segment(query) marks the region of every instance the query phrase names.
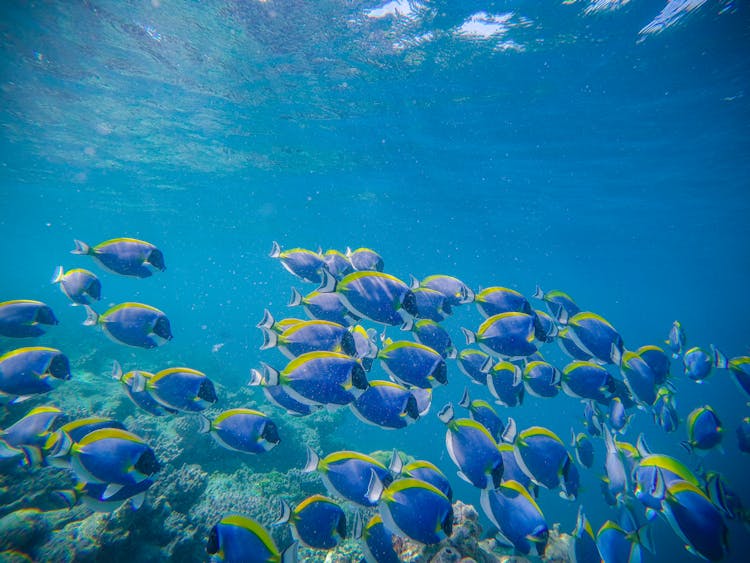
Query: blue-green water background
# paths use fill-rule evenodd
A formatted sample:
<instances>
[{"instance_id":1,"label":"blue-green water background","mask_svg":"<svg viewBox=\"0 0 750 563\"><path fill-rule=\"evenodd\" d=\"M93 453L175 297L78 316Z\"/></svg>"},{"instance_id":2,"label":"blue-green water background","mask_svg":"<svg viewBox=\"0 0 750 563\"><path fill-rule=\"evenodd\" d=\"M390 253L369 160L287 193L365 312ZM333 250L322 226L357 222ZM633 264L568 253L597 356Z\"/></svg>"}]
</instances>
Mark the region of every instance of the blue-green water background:
<instances>
[{"instance_id":1,"label":"blue-green water background","mask_svg":"<svg viewBox=\"0 0 750 563\"><path fill-rule=\"evenodd\" d=\"M284 247L333 248L371 246L385 258L386 271L403 278L439 273L456 275L473 287L503 285L531 295L536 284L569 292L582 307L603 315L619 330L629 348L663 341L673 320L681 320L691 345L717 345L730 356L749 353L750 209L750 30L747 5L709 2L670 29L639 42L638 31L662 9L662 2L638 0L613 13L585 15L583 3L511 2L432 2L415 19L367 17L374 2L11 2L0 6L0 299L29 298L49 302L62 322L39 341L75 356L93 348L110 347L114 358L156 365L171 360L203 370L224 387L242 386L262 359L283 367L282 357L258 350L262 337L254 327L266 307L283 318L291 285L310 290L266 256L274 239ZM125 349L80 324L81 315L49 281L55 265L92 267L85 259L70 255L73 237L93 244L120 235L153 241L165 252L168 270L143 281L101 273L105 304L135 299L158 307L170 315L175 339L154 352ZM750 457L738 452L733 429L750 410L725 371L701 385L678 378L680 415L701 404L712 404L726 426L724 453L712 452L703 463L723 472L748 505ZM402 448L454 474L435 412L447 400L457 401L467 380L451 363L449 386L435 390L433 414L402 432L386 432L348 417L344 437L355 450ZM571 425L581 430L581 405L563 395L547 401L532 398L511 413L522 427L542 423L567 438ZM506 36L525 49L500 49L501 39L471 40L452 33L471 13L515 13ZM584 472L583 502L595 528L612 515L600 499L598 481L603 460L601 446L594 470ZM627 438L644 430L653 449L686 458L679 445L685 430L667 436L640 412ZM543 491L540 502L549 520L571 530L577 507ZM660 521L656 554L686 557L677 538ZM461 346L460 326L478 326L479 314L470 305L446 323ZM750 543L746 531L732 524L731 546L736 561ZM454 479L460 497L478 505L478 492ZM561 367L565 360L553 346L548 355ZM475 397L490 398L482 388L471 387Z\"/></svg>"}]
</instances>

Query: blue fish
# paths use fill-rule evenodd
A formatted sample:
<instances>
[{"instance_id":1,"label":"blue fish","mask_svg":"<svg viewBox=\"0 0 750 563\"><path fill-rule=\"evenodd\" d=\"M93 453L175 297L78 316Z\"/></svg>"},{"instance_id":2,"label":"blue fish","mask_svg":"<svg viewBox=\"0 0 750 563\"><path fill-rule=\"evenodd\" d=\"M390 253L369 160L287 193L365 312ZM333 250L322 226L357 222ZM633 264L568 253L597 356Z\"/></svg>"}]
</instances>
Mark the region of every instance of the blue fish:
<instances>
[{"instance_id":1,"label":"blue fish","mask_svg":"<svg viewBox=\"0 0 750 563\"><path fill-rule=\"evenodd\" d=\"M534 323L534 316L519 312L507 312L487 318L480 326L475 333L462 327L465 338L468 345L476 343L488 353L508 359L526 358L533 355L538 351L534 341L535 336Z\"/></svg>"},{"instance_id":2,"label":"blue fish","mask_svg":"<svg viewBox=\"0 0 750 563\"><path fill-rule=\"evenodd\" d=\"M324 259L320 252L314 252L306 249L296 248L282 251L278 243L274 240L269 257L278 259L286 270L303 281L313 283L321 283L323 279L323 271L327 272Z\"/></svg>"},{"instance_id":3,"label":"blue fish","mask_svg":"<svg viewBox=\"0 0 750 563\"><path fill-rule=\"evenodd\" d=\"M282 372L264 364L265 376L261 376L257 371L253 371L254 376L251 384L257 385L262 384L270 386L283 385L289 395L299 402L312 405L349 405L368 388L368 381L360 360L335 352L311 352L302 355L288 363Z\"/></svg>"},{"instance_id":4,"label":"blue fish","mask_svg":"<svg viewBox=\"0 0 750 563\"><path fill-rule=\"evenodd\" d=\"M468 389L464 389L464 393L459 405L467 409L471 418L479 423L487 429L495 441L499 441L505 429L505 425L503 421L488 402L478 399L472 400L469 395Z\"/></svg>"},{"instance_id":5,"label":"blue fish","mask_svg":"<svg viewBox=\"0 0 750 563\"><path fill-rule=\"evenodd\" d=\"M561 387L566 394L574 398L587 399L603 402L609 400L614 390L615 383L612 376L607 369L593 362L576 360L570 363L563 369L561 377Z\"/></svg>"},{"instance_id":6,"label":"blue fish","mask_svg":"<svg viewBox=\"0 0 750 563\"><path fill-rule=\"evenodd\" d=\"M40 448L46 443L50 435L50 428L57 418L63 414L59 408L52 406L41 406L32 409L28 412L20 419L6 429L0 429L0 439L12 447L29 446Z\"/></svg>"},{"instance_id":7,"label":"blue fish","mask_svg":"<svg viewBox=\"0 0 750 563\"><path fill-rule=\"evenodd\" d=\"M514 442L514 452L518 464L527 476L537 485L550 489L555 489L563 484L566 465L568 463L569 455L562 440L552 431L544 427L532 426L519 433Z\"/></svg>"},{"instance_id":8,"label":"blue fish","mask_svg":"<svg viewBox=\"0 0 750 563\"><path fill-rule=\"evenodd\" d=\"M211 562L224 563L291 563L297 560L297 548L298 544L294 543L282 553L278 549L270 534L256 520L237 514L233 514L224 517L215 525L210 530L205 551L211 556Z\"/></svg>"},{"instance_id":9,"label":"blue fish","mask_svg":"<svg viewBox=\"0 0 750 563\"><path fill-rule=\"evenodd\" d=\"M429 319L439 323L452 314L452 308L447 298L441 293L435 290L427 288L418 287L412 289L403 302L403 307L409 315L416 319Z\"/></svg>"},{"instance_id":10,"label":"blue fish","mask_svg":"<svg viewBox=\"0 0 750 563\"><path fill-rule=\"evenodd\" d=\"M415 322L410 320L406 321L402 327L403 330L410 330L417 342L435 350L444 358L456 358L457 352L453 344L450 336L446 329L434 321L427 319L422 319Z\"/></svg>"},{"instance_id":11,"label":"blue fish","mask_svg":"<svg viewBox=\"0 0 750 563\"><path fill-rule=\"evenodd\" d=\"M531 554L533 550L536 555L542 555L545 551L548 538L548 528L542 511L526 489L519 483L515 481L506 481L493 490L482 490L480 498L480 505L489 519L497 528L504 541L512 545L519 552L525 555Z\"/></svg>"},{"instance_id":12,"label":"blue fish","mask_svg":"<svg viewBox=\"0 0 750 563\"><path fill-rule=\"evenodd\" d=\"M112 378L121 383L131 401L138 407L150 414L154 416L162 416L176 413L177 411L160 403L154 399L146 388L147 384L139 383L139 387L144 387L139 390L134 389L134 382L139 381L141 377L150 380L155 374L139 370L123 373L119 363L116 360L113 364Z\"/></svg>"},{"instance_id":13,"label":"blue fish","mask_svg":"<svg viewBox=\"0 0 750 563\"><path fill-rule=\"evenodd\" d=\"M452 405L448 403L439 414L439 418L447 425L446 436L446 447L452 460L457 467L459 477L478 488L483 489L496 487L502 481L503 469L503 463L502 456L494 439L487 429L477 421L469 419L453 419L454 412Z\"/></svg>"},{"instance_id":14,"label":"blue fish","mask_svg":"<svg viewBox=\"0 0 750 563\"><path fill-rule=\"evenodd\" d=\"M100 325L107 336L115 342L130 346L151 349L162 345L173 338L169 320L163 312L151 306L133 302L126 302L114 306L101 315L97 314L92 308L85 304L87 318L83 325L90 326Z\"/></svg>"},{"instance_id":15,"label":"blue fish","mask_svg":"<svg viewBox=\"0 0 750 563\"><path fill-rule=\"evenodd\" d=\"M37 337L45 333L44 325L55 325L59 323L51 308L43 302L32 300L13 300L0 303L0 336L15 338Z\"/></svg>"},{"instance_id":16,"label":"blue fish","mask_svg":"<svg viewBox=\"0 0 750 563\"><path fill-rule=\"evenodd\" d=\"M70 456L73 443L78 443L87 435L97 430L109 428L113 429L126 430L123 424L118 421L103 417L94 416L74 420L63 425L56 431L50 434L43 448L44 457L47 464L55 467L70 468Z\"/></svg>"},{"instance_id":17,"label":"blue fish","mask_svg":"<svg viewBox=\"0 0 750 563\"><path fill-rule=\"evenodd\" d=\"M329 351L340 352L350 356L357 356L357 350L353 335L346 326L328 321L318 320L310 320L297 323L288 327L280 334L268 328L261 326L264 341L261 350L276 348L289 359L293 359L307 352L320 351Z\"/></svg>"},{"instance_id":18,"label":"blue fish","mask_svg":"<svg viewBox=\"0 0 750 563\"><path fill-rule=\"evenodd\" d=\"M590 524L583 511L583 507L579 506L575 528L571 534L573 540L570 545L569 552L569 558L572 563L600 563L602 559L597 546L596 537Z\"/></svg>"},{"instance_id":19,"label":"blue fish","mask_svg":"<svg viewBox=\"0 0 750 563\"><path fill-rule=\"evenodd\" d=\"M533 298L543 300L548 308L549 312L557 318L560 314L561 310L565 312L565 316L569 318L581 312L581 310L571 297L565 292L558 290L553 290L545 293L537 284Z\"/></svg>"},{"instance_id":20,"label":"blue fish","mask_svg":"<svg viewBox=\"0 0 750 563\"><path fill-rule=\"evenodd\" d=\"M94 301L100 300L101 296L101 282L92 272L80 268L72 269L64 273L63 267L59 266L55 272L52 281L53 284L58 284L61 290L71 301L73 305L90 305Z\"/></svg>"},{"instance_id":21,"label":"blue fish","mask_svg":"<svg viewBox=\"0 0 750 563\"><path fill-rule=\"evenodd\" d=\"M57 349L45 347L26 347L13 350L0 356L0 396L11 398L11 402L19 402L29 396L48 392L59 385L63 381L71 379L70 364L68 358Z\"/></svg>"},{"instance_id":22,"label":"blue fish","mask_svg":"<svg viewBox=\"0 0 750 563\"><path fill-rule=\"evenodd\" d=\"M457 357L457 363L460 370L475 383L482 385L487 385L487 374L493 366L493 358L484 351L468 348L461 351Z\"/></svg>"},{"instance_id":23,"label":"blue fish","mask_svg":"<svg viewBox=\"0 0 750 563\"><path fill-rule=\"evenodd\" d=\"M662 387L658 389L656 398L652 410L655 422L667 433L673 432L679 427L679 416L676 407L676 401L674 397L674 393L667 387Z\"/></svg>"},{"instance_id":24,"label":"blue fish","mask_svg":"<svg viewBox=\"0 0 750 563\"><path fill-rule=\"evenodd\" d=\"M200 418L201 424L199 432L204 433L210 433L217 443L227 449L244 453L258 454L269 451L279 444L280 440L277 424L266 415L259 411L243 408L235 408L223 412L210 421L205 416Z\"/></svg>"},{"instance_id":25,"label":"blue fish","mask_svg":"<svg viewBox=\"0 0 750 563\"><path fill-rule=\"evenodd\" d=\"M322 495L314 495L309 497L296 506L293 510L282 500L283 512L276 525L287 522L290 524L293 536L295 540L310 548L328 550L332 549L347 537L346 517L342 509L335 501Z\"/></svg>"},{"instance_id":26,"label":"blue fish","mask_svg":"<svg viewBox=\"0 0 750 563\"><path fill-rule=\"evenodd\" d=\"M546 361L531 361L526 364L523 373L523 380L526 391L533 396L544 398L549 398L557 396L560 387L561 377L561 372Z\"/></svg>"},{"instance_id":27,"label":"blue fish","mask_svg":"<svg viewBox=\"0 0 750 563\"><path fill-rule=\"evenodd\" d=\"M498 445L503 461L503 472L502 481L515 481L519 483L526 489L536 498L538 495L538 487L519 466L515 456L513 444L501 442ZM515 424L513 421L508 424Z\"/></svg>"},{"instance_id":28,"label":"blue fish","mask_svg":"<svg viewBox=\"0 0 750 563\"><path fill-rule=\"evenodd\" d=\"M599 362L606 364L613 363L618 364L624 347L622 338L613 326L601 316L590 312L581 312L566 320L559 319L562 323L567 324L568 334L578 348Z\"/></svg>"},{"instance_id":29,"label":"blue fish","mask_svg":"<svg viewBox=\"0 0 750 563\"><path fill-rule=\"evenodd\" d=\"M669 485L666 490L665 501L663 505L663 513L675 532L685 543L686 549L695 555L711 561L717 561L722 559L726 556L728 551L727 540L728 530L720 512L700 488L686 481L678 481Z\"/></svg>"},{"instance_id":30,"label":"blue fish","mask_svg":"<svg viewBox=\"0 0 750 563\"><path fill-rule=\"evenodd\" d=\"M589 435L594 436L599 436L602 432L601 414L593 400L587 400L584 404L584 425L586 428Z\"/></svg>"},{"instance_id":31,"label":"blue fish","mask_svg":"<svg viewBox=\"0 0 750 563\"><path fill-rule=\"evenodd\" d=\"M160 465L153 451L147 443L137 436L124 430L106 428L90 432L78 442L71 445L71 468L79 480L89 483L105 483L110 485L102 496L106 500L126 485L134 485L153 475L160 469Z\"/></svg>"},{"instance_id":32,"label":"blue fish","mask_svg":"<svg viewBox=\"0 0 750 563\"><path fill-rule=\"evenodd\" d=\"M647 509L656 512L660 512L666 493L666 488L674 483L683 481L688 482L696 486L700 486L700 482L690 469L677 459L663 454L649 454L643 456L637 463L632 472L633 488L635 496Z\"/></svg>"},{"instance_id":33,"label":"blue fish","mask_svg":"<svg viewBox=\"0 0 750 563\"><path fill-rule=\"evenodd\" d=\"M425 277L421 282L413 283L411 288L418 287L422 287L431 289L442 293L447 299L451 306L458 306L464 304L473 302L475 298L474 292L462 281L454 277L446 275L437 274Z\"/></svg>"},{"instance_id":34,"label":"blue fish","mask_svg":"<svg viewBox=\"0 0 750 563\"><path fill-rule=\"evenodd\" d=\"M643 359L652 371L655 377L656 386L665 384L668 380L670 376L671 362L668 354L660 347L653 345L646 345L637 349L635 353Z\"/></svg>"},{"instance_id":35,"label":"blue fish","mask_svg":"<svg viewBox=\"0 0 750 563\"><path fill-rule=\"evenodd\" d=\"M145 500L146 493L153 483L152 479L148 478L136 483L122 486L116 493L108 495L108 484L100 483L88 483L80 482L76 484L75 489L58 492L71 508L80 501L89 509L96 512L112 512L129 502L134 510L139 509Z\"/></svg>"},{"instance_id":36,"label":"blue fish","mask_svg":"<svg viewBox=\"0 0 750 563\"><path fill-rule=\"evenodd\" d=\"M286 411L286 413L292 416L306 416L323 408L323 405L317 404L308 404L300 402L289 394L286 387L280 385L272 386L262 385L263 392L268 401L280 408ZM255 370L252 375L262 382L263 376ZM249 385L258 385L252 379Z\"/></svg>"},{"instance_id":37,"label":"blue fish","mask_svg":"<svg viewBox=\"0 0 750 563\"><path fill-rule=\"evenodd\" d=\"M627 387L636 403L645 407L651 407L656 399L656 391L657 379L652 369L639 354L628 351L624 351L621 355L619 368Z\"/></svg>"},{"instance_id":38,"label":"blue fish","mask_svg":"<svg viewBox=\"0 0 750 563\"><path fill-rule=\"evenodd\" d=\"M336 292L344 305L354 315L377 323L396 326L401 324L410 316L403 308L403 303L411 291L404 282L393 276L381 272L367 271L356 271L344 277L340 282L324 271L324 280L318 291L322 293Z\"/></svg>"},{"instance_id":39,"label":"blue fish","mask_svg":"<svg viewBox=\"0 0 750 563\"><path fill-rule=\"evenodd\" d=\"M524 389L522 373L519 367L507 361L498 361L490 370L487 374L486 379L487 385L491 394L495 397L498 403L504 406L511 407L517 406L523 404Z\"/></svg>"},{"instance_id":40,"label":"blue fish","mask_svg":"<svg viewBox=\"0 0 750 563\"><path fill-rule=\"evenodd\" d=\"M384 267L384 262L381 256L375 251L369 248L359 248L352 251L349 247L346 251L346 256L351 264L355 271L373 271L382 272Z\"/></svg>"},{"instance_id":41,"label":"blue fish","mask_svg":"<svg viewBox=\"0 0 750 563\"><path fill-rule=\"evenodd\" d=\"M572 337L572 333L567 326L559 329L556 337L558 345L563 352L574 360L585 361L589 361L593 360L592 355L578 346Z\"/></svg>"},{"instance_id":42,"label":"blue fish","mask_svg":"<svg viewBox=\"0 0 750 563\"><path fill-rule=\"evenodd\" d=\"M738 386L746 395L750 396L750 356L740 356L729 359L720 351L714 347L714 366L718 369L728 369L733 376Z\"/></svg>"},{"instance_id":43,"label":"blue fish","mask_svg":"<svg viewBox=\"0 0 750 563\"><path fill-rule=\"evenodd\" d=\"M450 500L438 489L427 482L411 478L398 479L387 487L373 474L368 495L372 503L377 501L380 515L386 527L397 534L424 544L433 545L452 535L453 517L453 510Z\"/></svg>"},{"instance_id":44,"label":"blue fish","mask_svg":"<svg viewBox=\"0 0 750 563\"><path fill-rule=\"evenodd\" d=\"M415 388L411 390L401 385L388 381L380 381L369 381L369 386L350 406L355 415L364 422L384 428L391 429L404 428L426 414L431 404L431 390Z\"/></svg>"},{"instance_id":45,"label":"blue fish","mask_svg":"<svg viewBox=\"0 0 750 563\"><path fill-rule=\"evenodd\" d=\"M713 409L710 406L707 405L694 409L688 416L686 423L688 437L687 441L682 443L688 451L699 450L706 451L718 446L721 442L723 434L723 428L721 422Z\"/></svg>"},{"instance_id":46,"label":"blue fish","mask_svg":"<svg viewBox=\"0 0 750 563\"><path fill-rule=\"evenodd\" d=\"M367 507L374 506L378 503L371 501L368 497L368 490L373 472L386 487L392 482L393 478L390 470L372 457L353 451L341 451L332 453L321 459L313 450L307 447L307 462L302 471L308 473L316 471L320 474L327 489L330 494L344 498L356 504ZM400 464L400 460L394 452L393 464Z\"/></svg>"},{"instance_id":47,"label":"blue fish","mask_svg":"<svg viewBox=\"0 0 750 563\"><path fill-rule=\"evenodd\" d=\"M402 384L426 389L447 383L447 367L444 358L436 351L424 345L408 341L396 341L381 349L377 356L383 368L392 380Z\"/></svg>"},{"instance_id":48,"label":"blue fish","mask_svg":"<svg viewBox=\"0 0 750 563\"><path fill-rule=\"evenodd\" d=\"M608 519L601 527L598 532L596 541L599 552L603 561L607 563L635 563L641 561L641 543L637 533L625 531L620 525Z\"/></svg>"},{"instance_id":49,"label":"blue fish","mask_svg":"<svg viewBox=\"0 0 750 563\"><path fill-rule=\"evenodd\" d=\"M159 371L149 379L140 372L134 374L131 390L135 392L145 391L165 408L177 411L192 413L200 412L208 408L218 400L213 382L203 373L195 369L184 367L175 367Z\"/></svg>"},{"instance_id":50,"label":"blue fish","mask_svg":"<svg viewBox=\"0 0 750 563\"><path fill-rule=\"evenodd\" d=\"M92 256L102 267L111 272L122 275L143 278L150 277L153 270L163 271L166 269L163 252L152 244L141 240L130 238L117 238L100 243L93 248L79 240L74 240L76 248L70 253L75 254Z\"/></svg>"},{"instance_id":51,"label":"blue fish","mask_svg":"<svg viewBox=\"0 0 750 563\"><path fill-rule=\"evenodd\" d=\"M288 304L289 307L302 306L306 314L312 319L323 320L340 324L345 326L349 326L357 322L359 318L351 313L341 301L337 293L322 293L314 291L303 297L295 288L292 288L292 296Z\"/></svg>"},{"instance_id":52,"label":"blue fish","mask_svg":"<svg viewBox=\"0 0 750 563\"><path fill-rule=\"evenodd\" d=\"M474 301L480 314L487 318L500 314L512 312L519 312L531 315L533 310L527 299L520 292L504 287L489 287L478 292L475 296Z\"/></svg>"},{"instance_id":53,"label":"blue fish","mask_svg":"<svg viewBox=\"0 0 750 563\"><path fill-rule=\"evenodd\" d=\"M630 419L626 412L626 410L622 400L618 397L613 397L610 402L608 413L608 421L610 426L615 432L624 433L627 425Z\"/></svg>"},{"instance_id":54,"label":"blue fish","mask_svg":"<svg viewBox=\"0 0 750 563\"><path fill-rule=\"evenodd\" d=\"M621 502L627 494L629 489L629 480L623 453L619 448L612 434L607 426L603 426L603 431L606 449L605 464L606 477L605 482L610 495L618 502Z\"/></svg>"},{"instance_id":55,"label":"blue fish","mask_svg":"<svg viewBox=\"0 0 750 563\"><path fill-rule=\"evenodd\" d=\"M684 352L683 356L684 374L697 383L701 383L711 374L713 365L713 360L712 356L702 349L698 347L694 347Z\"/></svg>"},{"instance_id":56,"label":"blue fish","mask_svg":"<svg viewBox=\"0 0 750 563\"><path fill-rule=\"evenodd\" d=\"M326 268L329 273L339 280L354 271L354 267L346 254L334 249L328 249L323 255L323 259Z\"/></svg>"},{"instance_id":57,"label":"blue fish","mask_svg":"<svg viewBox=\"0 0 750 563\"><path fill-rule=\"evenodd\" d=\"M593 464L594 452L593 444L589 438L583 433L579 433L577 434L571 429L572 438L571 445L574 449L577 462L587 468L591 468Z\"/></svg>"},{"instance_id":58,"label":"blue fish","mask_svg":"<svg viewBox=\"0 0 750 563\"><path fill-rule=\"evenodd\" d=\"M381 515L377 514L372 517L363 530L361 537L363 541L363 551L366 563L399 563L400 559L393 546L393 533L384 525Z\"/></svg>"},{"instance_id":59,"label":"blue fish","mask_svg":"<svg viewBox=\"0 0 750 563\"><path fill-rule=\"evenodd\" d=\"M400 471L401 476L420 480L430 484L439 490L451 501L453 497L453 492L450 483L444 473L438 469L435 465L430 462L422 460L415 460L403 466Z\"/></svg>"},{"instance_id":60,"label":"blue fish","mask_svg":"<svg viewBox=\"0 0 750 563\"><path fill-rule=\"evenodd\" d=\"M546 312L539 310L533 310L535 339L541 342L548 343L554 341L559 332L559 328L558 328L554 318Z\"/></svg>"},{"instance_id":61,"label":"blue fish","mask_svg":"<svg viewBox=\"0 0 750 563\"><path fill-rule=\"evenodd\" d=\"M672 326L669 332L667 340L665 342L672 352L672 358L677 358L682 354L686 344L686 335L679 321L674 321Z\"/></svg>"}]
</instances>

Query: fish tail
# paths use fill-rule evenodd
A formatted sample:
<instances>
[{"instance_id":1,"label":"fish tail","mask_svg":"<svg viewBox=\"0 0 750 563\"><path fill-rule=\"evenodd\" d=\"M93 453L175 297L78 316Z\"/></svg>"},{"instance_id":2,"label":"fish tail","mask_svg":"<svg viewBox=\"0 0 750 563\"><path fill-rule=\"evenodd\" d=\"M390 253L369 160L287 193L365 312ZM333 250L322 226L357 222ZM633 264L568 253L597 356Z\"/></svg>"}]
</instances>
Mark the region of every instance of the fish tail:
<instances>
[{"instance_id":1,"label":"fish tail","mask_svg":"<svg viewBox=\"0 0 750 563\"><path fill-rule=\"evenodd\" d=\"M290 300L287 307L292 307L297 306L301 304L303 299L301 293L294 287L291 288L292 294Z\"/></svg>"},{"instance_id":2,"label":"fish tail","mask_svg":"<svg viewBox=\"0 0 750 563\"><path fill-rule=\"evenodd\" d=\"M711 347L713 352L714 362L714 367L718 369L728 369L728 360L726 356L717 348L711 344Z\"/></svg>"},{"instance_id":3,"label":"fish tail","mask_svg":"<svg viewBox=\"0 0 750 563\"><path fill-rule=\"evenodd\" d=\"M59 283L62 281L64 272L63 267L64 266L58 266L55 270L55 271L51 280L52 285L53 284Z\"/></svg>"},{"instance_id":4,"label":"fish tail","mask_svg":"<svg viewBox=\"0 0 750 563\"><path fill-rule=\"evenodd\" d=\"M475 343L476 341L476 337L475 333L470 330L465 328L466 327L461 327L461 329L465 337L467 345L470 345Z\"/></svg>"},{"instance_id":5,"label":"fish tail","mask_svg":"<svg viewBox=\"0 0 750 563\"><path fill-rule=\"evenodd\" d=\"M118 380L119 381L122 377L123 374L121 366L117 360L114 360L111 375L112 379Z\"/></svg>"},{"instance_id":6,"label":"fish tail","mask_svg":"<svg viewBox=\"0 0 750 563\"><path fill-rule=\"evenodd\" d=\"M277 258L279 257L281 253L281 249L279 245L276 241L273 241L272 245L272 249L270 253L269 252L269 257L273 258Z\"/></svg>"},{"instance_id":7,"label":"fish tail","mask_svg":"<svg viewBox=\"0 0 750 563\"><path fill-rule=\"evenodd\" d=\"M311 473L317 470L320 460L319 455L311 448L307 445L307 460L305 465L302 469L302 473Z\"/></svg>"},{"instance_id":8,"label":"fish tail","mask_svg":"<svg viewBox=\"0 0 750 563\"><path fill-rule=\"evenodd\" d=\"M275 322L274 318L268 309L264 309L264 313L263 317L260 322L255 326L258 328L264 328L268 329L272 328Z\"/></svg>"},{"instance_id":9,"label":"fish tail","mask_svg":"<svg viewBox=\"0 0 750 563\"><path fill-rule=\"evenodd\" d=\"M211 423L209 419L200 413L199 418L199 427L198 432L202 434L208 433L211 429Z\"/></svg>"},{"instance_id":10,"label":"fish tail","mask_svg":"<svg viewBox=\"0 0 750 563\"><path fill-rule=\"evenodd\" d=\"M278 343L278 335L273 331L265 327L260 327L263 334L263 343L260 347L260 350L264 350L275 347Z\"/></svg>"},{"instance_id":11,"label":"fish tail","mask_svg":"<svg viewBox=\"0 0 750 563\"><path fill-rule=\"evenodd\" d=\"M88 305L84 305L87 314L87 318L83 323L84 326L95 326L99 321L99 315Z\"/></svg>"},{"instance_id":12,"label":"fish tail","mask_svg":"<svg viewBox=\"0 0 750 563\"><path fill-rule=\"evenodd\" d=\"M74 239L75 249L71 251L72 254L87 255L92 253L90 246L80 240Z\"/></svg>"},{"instance_id":13,"label":"fish tail","mask_svg":"<svg viewBox=\"0 0 750 563\"><path fill-rule=\"evenodd\" d=\"M541 287L537 284L533 296L533 298L541 300L543 300L544 296L544 292Z\"/></svg>"},{"instance_id":14,"label":"fish tail","mask_svg":"<svg viewBox=\"0 0 750 563\"><path fill-rule=\"evenodd\" d=\"M248 381L248 386L261 386L265 385L263 374L259 370L255 369L251 369L251 378L249 382Z\"/></svg>"}]
</instances>

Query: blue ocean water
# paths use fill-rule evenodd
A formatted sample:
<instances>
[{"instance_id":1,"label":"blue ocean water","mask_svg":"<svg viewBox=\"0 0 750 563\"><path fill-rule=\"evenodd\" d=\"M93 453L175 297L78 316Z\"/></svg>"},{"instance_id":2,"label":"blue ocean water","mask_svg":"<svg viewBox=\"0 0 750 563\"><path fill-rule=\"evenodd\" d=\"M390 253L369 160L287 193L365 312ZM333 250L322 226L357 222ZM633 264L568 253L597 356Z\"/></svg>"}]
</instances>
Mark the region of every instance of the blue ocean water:
<instances>
[{"instance_id":1,"label":"blue ocean water","mask_svg":"<svg viewBox=\"0 0 750 563\"><path fill-rule=\"evenodd\" d=\"M393 1L145 1L27 2L12 0L0 6L0 248L3 258L0 299L38 299L52 306L61 323L33 343L61 348L71 359L93 355L82 369L102 375L113 360L150 366L189 365L205 372L225 390L240 389L262 360L283 368L282 356L259 350L261 335L255 327L266 307L282 319L292 285L305 292L315 287L295 279L267 254L274 239L284 248L374 248L384 258L386 271L404 280L436 273L455 275L472 287L506 286L531 296L536 286L567 291L585 309L601 314L617 328L629 349L663 342L674 319L683 323L691 347L715 345L730 356L750 355L748 280L750 276L750 66L748 8L741 2L669 2L675 18L656 20L665 2ZM101 271L104 305L129 300L152 304L169 314L175 339L156 351L121 347L81 323L83 317L49 281L55 266L96 268L89 260L69 254L75 238L94 244L122 235L151 241L166 253L167 271L139 281ZM750 457L736 448L735 428L750 411L727 371L717 371L702 385L683 378L678 361L672 366L682 424L675 434L666 434L639 410L624 439L632 442L643 431L651 448L697 464L678 444L686 438L684 419L694 407L710 403L725 425L723 448L700 459L705 468L721 472L748 506ZM444 446L444 427L434 414L448 401L457 402L469 380L449 361L449 385L435 389L431 414L401 432L363 425L346 411L340 419L342 443L363 451L399 449L434 462L451 478L459 498L478 507L479 492L459 480ZM521 408L497 410L525 426L545 425L567 440L571 427L583 431L581 403L562 394L552 400L528 397ZM593 470L582 469L582 502L595 529L614 514L600 496L604 449L599 442ZM571 531L578 506L543 490L539 502L548 521ZM657 552L644 560L691 559L665 522L656 521ZM461 348L460 326L478 327L480 314L469 304L444 323ZM730 524L730 560L741 561L750 542L747 529L734 520ZM542 350L560 368L568 361L553 343ZM269 454L277 465L286 461L281 446ZM472 385L472 395L490 400L487 391ZM0 351L13 349L18 342L2 339ZM23 414L23 407L6 414L11 421ZM304 459L288 459L288 466L302 466ZM221 403L215 411L243 405Z\"/></svg>"}]
</instances>

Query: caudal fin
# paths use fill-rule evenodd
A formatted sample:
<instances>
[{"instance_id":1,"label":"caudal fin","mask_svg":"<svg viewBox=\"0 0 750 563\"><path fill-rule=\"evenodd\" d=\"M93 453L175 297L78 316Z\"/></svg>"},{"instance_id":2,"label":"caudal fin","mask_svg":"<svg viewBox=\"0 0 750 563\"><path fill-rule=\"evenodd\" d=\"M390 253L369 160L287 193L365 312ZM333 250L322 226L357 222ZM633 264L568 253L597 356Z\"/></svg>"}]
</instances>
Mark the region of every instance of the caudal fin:
<instances>
[{"instance_id":1,"label":"caudal fin","mask_svg":"<svg viewBox=\"0 0 750 563\"><path fill-rule=\"evenodd\" d=\"M74 239L75 249L70 252L73 254L86 255L91 253L91 249L90 246L80 240Z\"/></svg>"},{"instance_id":2,"label":"caudal fin","mask_svg":"<svg viewBox=\"0 0 750 563\"><path fill-rule=\"evenodd\" d=\"M63 266L58 266L55 271L51 280L52 285L53 284L59 283L62 281L64 273Z\"/></svg>"}]
</instances>

